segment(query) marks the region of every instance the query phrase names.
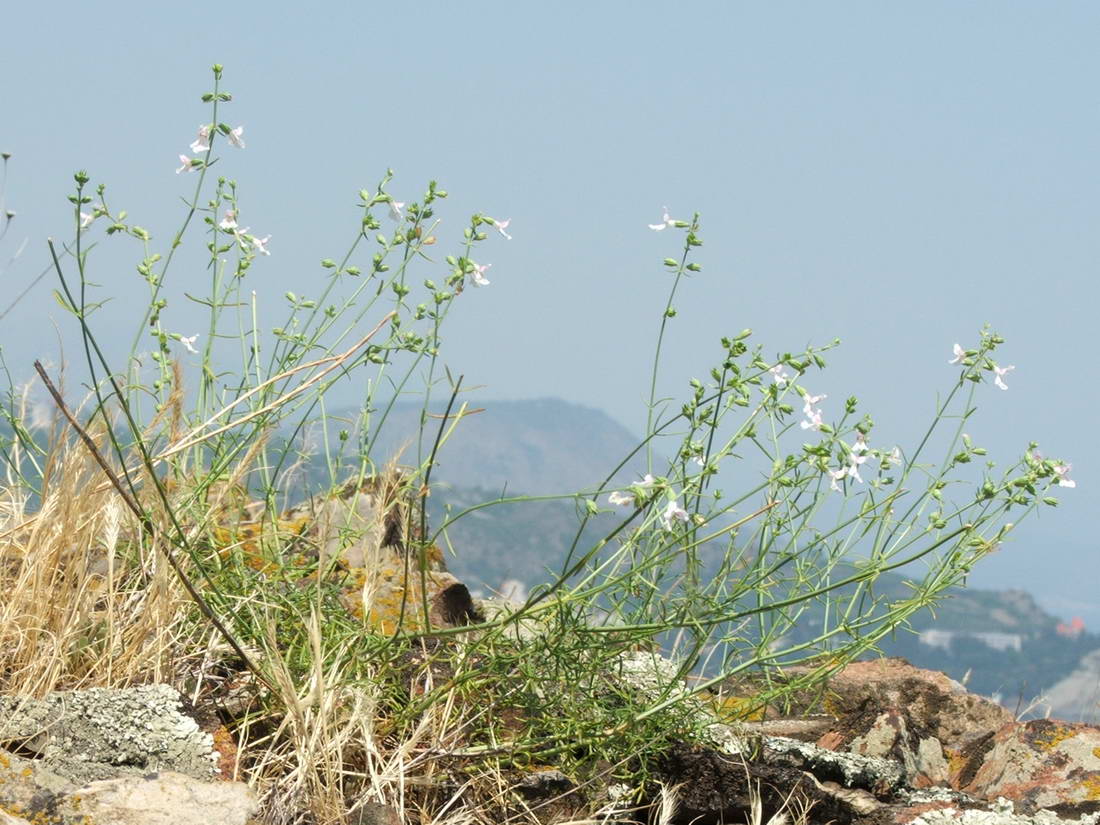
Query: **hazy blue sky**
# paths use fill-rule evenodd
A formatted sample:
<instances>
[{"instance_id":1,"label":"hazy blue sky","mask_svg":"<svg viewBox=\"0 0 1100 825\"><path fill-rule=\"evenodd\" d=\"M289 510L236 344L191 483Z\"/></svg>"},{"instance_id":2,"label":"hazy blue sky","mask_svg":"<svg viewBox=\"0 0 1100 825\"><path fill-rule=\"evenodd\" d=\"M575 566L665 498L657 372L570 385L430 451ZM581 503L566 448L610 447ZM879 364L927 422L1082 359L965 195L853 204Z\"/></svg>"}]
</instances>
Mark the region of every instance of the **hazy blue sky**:
<instances>
[{"instance_id":1,"label":"hazy blue sky","mask_svg":"<svg viewBox=\"0 0 1100 825\"><path fill-rule=\"evenodd\" d=\"M4 251L29 237L27 252L5 275L5 295L13 296L46 265L45 235L71 235L67 195L78 167L109 184L110 199L166 243L192 182L173 172L207 112L196 97L209 86L209 65L221 61L235 99L225 119L245 126L246 151L225 153L221 172L239 180L252 231L271 235L270 251L249 275L262 300L279 309L285 289L309 294L323 278L317 261L343 252L356 225L355 193L393 167L395 197L413 201L433 177L451 192L440 231L457 233L472 210L512 219L513 242L487 246L492 284L455 309L446 340L446 362L488 399L555 395L603 409L637 432L642 429L652 342L668 283L659 259L676 254L679 237L647 230L666 203L676 217L702 212L704 271L683 287L668 346L664 390L675 393L716 359L718 337L751 326L772 353L843 338L820 392L859 395L878 420L881 439L908 441L957 374L947 363L953 342L970 343L987 320L1005 335L1009 392L984 388L973 436L1007 458L1019 454L1030 438L1073 463L1078 488L975 573L973 584L1028 588L1059 616L1081 615L1100 626L1095 528L1098 488L1096 326L1100 207L1100 5L1090 2L994 2L672 3L327 3L308 10L300 4L7 3L0 61L0 148L12 152L7 204L19 214ZM67 325L50 296L45 283L0 325L0 342L16 377L29 376L32 357L58 354L48 317ZM94 273L118 300L101 315L101 326L133 335L144 289L128 263ZM181 332L191 316L174 306Z\"/></svg>"}]
</instances>

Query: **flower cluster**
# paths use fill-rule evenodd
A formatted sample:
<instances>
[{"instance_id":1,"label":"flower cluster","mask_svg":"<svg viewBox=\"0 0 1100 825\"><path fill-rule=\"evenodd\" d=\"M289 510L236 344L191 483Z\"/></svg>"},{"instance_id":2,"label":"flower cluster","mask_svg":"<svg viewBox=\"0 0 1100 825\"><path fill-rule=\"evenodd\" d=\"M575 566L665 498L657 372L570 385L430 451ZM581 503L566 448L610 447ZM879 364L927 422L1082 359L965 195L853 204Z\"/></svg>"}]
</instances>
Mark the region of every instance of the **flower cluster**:
<instances>
[{"instance_id":1,"label":"flower cluster","mask_svg":"<svg viewBox=\"0 0 1100 825\"><path fill-rule=\"evenodd\" d=\"M823 414L821 409L813 406L828 397L824 394L820 395L812 395L804 391L803 396L804 401L803 412L806 418L800 423L801 429L811 429L816 431L820 431L823 425Z\"/></svg>"},{"instance_id":2,"label":"flower cluster","mask_svg":"<svg viewBox=\"0 0 1100 825\"><path fill-rule=\"evenodd\" d=\"M234 235L238 243L247 248L250 247L261 254L270 255L267 245L271 238L270 234L262 238L248 234L249 227L239 227L237 220L238 213L236 209L230 209L225 212L223 219L217 224L222 230Z\"/></svg>"},{"instance_id":3,"label":"flower cluster","mask_svg":"<svg viewBox=\"0 0 1100 825\"><path fill-rule=\"evenodd\" d=\"M613 506L640 507L639 498L658 484L658 480L650 474L646 474L643 479L632 484L633 492L625 493L621 491L614 491L608 495L608 503ZM657 518L664 530L671 531L677 522L686 523L690 521L690 516L686 509L680 506L678 499L670 499Z\"/></svg>"},{"instance_id":4,"label":"flower cluster","mask_svg":"<svg viewBox=\"0 0 1100 825\"><path fill-rule=\"evenodd\" d=\"M994 385L1002 390L1008 390L1007 386L1003 380L1007 373L1015 369L1014 365L1003 367L986 358L983 366L994 373ZM964 366L973 366L976 361L972 360L978 355L978 351L967 351L956 342L953 346L953 358L948 361L949 364L960 364Z\"/></svg>"},{"instance_id":5,"label":"flower cluster","mask_svg":"<svg viewBox=\"0 0 1100 825\"><path fill-rule=\"evenodd\" d=\"M220 123L216 128L211 124L203 124L198 129L197 139L190 144L191 153L196 155L209 152L212 148L211 139L216 130L222 132L233 146L244 149L246 145L243 139L243 125L233 128ZM204 166L206 161L198 158L194 158L181 153L178 157L181 163L180 167L175 170L177 174L187 171L193 171Z\"/></svg>"}]
</instances>

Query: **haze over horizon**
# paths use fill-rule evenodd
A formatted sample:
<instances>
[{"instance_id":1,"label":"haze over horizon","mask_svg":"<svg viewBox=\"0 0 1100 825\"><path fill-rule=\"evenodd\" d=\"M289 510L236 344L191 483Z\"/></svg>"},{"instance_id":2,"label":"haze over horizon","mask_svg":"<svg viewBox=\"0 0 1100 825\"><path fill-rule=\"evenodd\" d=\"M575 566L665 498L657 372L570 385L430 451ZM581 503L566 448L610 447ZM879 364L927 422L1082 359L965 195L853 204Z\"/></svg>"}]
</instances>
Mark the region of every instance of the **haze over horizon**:
<instances>
[{"instance_id":1,"label":"haze over horizon","mask_svg":"<svg viewBox=\"0 0 1100 825\"><path fill-rule=\"evenodd\" d=\"M1073 462L1077 489L1060 491L1061 507L1032 520L970 577L974 586L1027 589L1052 613L1100 627L1094 512L1100 487L1094 345L1100 193L1100 55L1095 48L1100 6L1086 2L887 5L868 1L824 5L699 2L687 13L657 2L464 7L438 3L396 8L337 2L308 13L275 13L269 3L237 2L207 15L173 6L22 4L6 9L0 150L11 152L5 200L18 215L0 251L3 262L26 237L25 253L3 272L10 301L47 266L46 237L72 237L71 173L82 168L163 247L171 240L190 181L174 171L207 110L198 100L217 61L235 98L224 117L245 127L246 150L224 153L218 171L239 181L249 224L272 242L249 276L267 322L283 316L287 289L310 295L324 276L318 261L341 253L357 226L356 193L396 170L390 189L399 200L414 201L433 177L452 194L440 207L440 249L449 249L471 211L509 219L513 241L496 238L485 248L492 284L465 299L445 330L444 359L479 399L558 397L605 411L633 432L643 430L652 348L669 283L660 259L679 254L680 235L649 230L667 204L674 217L702 216L701 271L680 287L658 391L677 397L719 357L718 339L750 326L770 353L843 339L817 386L836 405L853 393L875 417L877 443L911 443L926 423L936 398L958 375L947 363L954 343L971 344L986 321L1006 337L1007 392L983 385L972 435L1000 459L1013 460L1035 438L1045 453ZM77 361L73 326L53 301L49 276L0 323L0 345L14 381L27 380L33 358ZM124 352L136 334L134 248L104 243L92 275L115 298L97 317L103 331ZM195 333L202 310L183 299L181 281L169 310L175 330ZM355 402L355 387L336 401Z\"/></svg>"}]
</instances>

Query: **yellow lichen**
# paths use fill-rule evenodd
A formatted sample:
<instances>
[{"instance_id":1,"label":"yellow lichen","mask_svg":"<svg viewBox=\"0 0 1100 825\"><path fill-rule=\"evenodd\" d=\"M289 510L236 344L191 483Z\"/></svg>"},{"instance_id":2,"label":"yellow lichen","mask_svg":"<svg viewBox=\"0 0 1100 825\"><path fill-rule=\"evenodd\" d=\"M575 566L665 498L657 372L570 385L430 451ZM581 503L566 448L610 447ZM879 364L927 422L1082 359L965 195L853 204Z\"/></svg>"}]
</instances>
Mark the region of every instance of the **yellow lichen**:
<instances>
[{"instance_id":1,"label":"yellow lichen","mask_svg":"<svg viewBox=\"0 0 1100 825\"><path fill-rule=\"evenodd\" d=\"M1082 784L1086 791L1086 799L1089 801L1095 801L1100 800L1100 775L1094 774L1083 781Z\"/></svg>"},{"instance_id":2,"label":"yellow lichen","mask_svg":"<svg viewBox=\"0 0 1100 825\"><path fill-rule=\"evenodd\" d=\"M1053 725L1049 730L1045 730L1035 738L1035 745L1046 751L1050 751L1057 747L1061 742L1066 740L1075 736L1077 732L1072 729L1062 725Z\"/></svg>"}]
</instances>

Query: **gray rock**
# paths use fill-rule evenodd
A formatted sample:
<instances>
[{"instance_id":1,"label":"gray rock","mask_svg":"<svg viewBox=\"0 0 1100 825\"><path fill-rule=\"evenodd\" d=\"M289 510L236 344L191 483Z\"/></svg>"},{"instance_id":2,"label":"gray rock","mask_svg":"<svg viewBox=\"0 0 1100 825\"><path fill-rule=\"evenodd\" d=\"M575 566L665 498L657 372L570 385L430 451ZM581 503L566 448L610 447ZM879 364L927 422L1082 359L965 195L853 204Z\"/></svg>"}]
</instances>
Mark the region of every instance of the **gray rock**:
<instances>
[{"instance_id":1,"label":"gray rock","mask_svg":"<svg viewBox=\"0 0 1100 825\"><path fill-rule=\"evenodd\" d=\"M210 734L202 732L196 722L180 712L181 698L177 691L166 685L150 685L116 690L97 688L50 694L40 700L27 697L0 696L0 744L16 743L22 751L30 751L41 757L41 764L55 773L79 783L168 770L199 779L213 778L217 757Z\"/></svg>"}]
</instances>

